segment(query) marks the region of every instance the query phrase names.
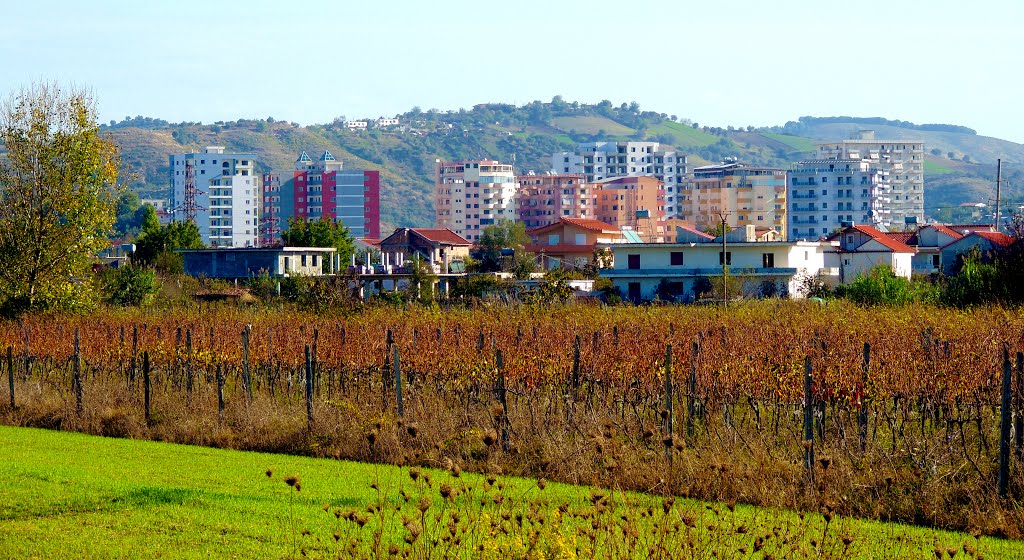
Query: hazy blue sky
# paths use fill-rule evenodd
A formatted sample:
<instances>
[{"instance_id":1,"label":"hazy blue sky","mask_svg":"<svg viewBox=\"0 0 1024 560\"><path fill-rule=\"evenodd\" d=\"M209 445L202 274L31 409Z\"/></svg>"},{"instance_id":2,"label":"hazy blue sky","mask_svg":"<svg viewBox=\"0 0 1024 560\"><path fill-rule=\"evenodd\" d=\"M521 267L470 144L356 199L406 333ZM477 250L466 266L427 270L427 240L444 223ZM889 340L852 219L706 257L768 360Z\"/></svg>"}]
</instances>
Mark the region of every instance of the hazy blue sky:
<instances>
[{"instance_id":1,"label":"hazy blue sky","mask_svg":"<svg viewBox=\"0 0 1024 560\"><path fill-rule=\"evenodd\" d=\"M783 0L681 2L520 0L497 4L477 1L320 1L0 0L0 94L6 95L31 81L54 79L93 89L104 121L137 115L205 122L272 116L305 124L327 122L342 114L350 118L392 115L412 107L454 109L484 102L523 103L560 94L567 100L627 102L715 126L780 124L803 115L879 116L918 122L942 122L969 126L984 134L1024 143L1024 110L1020 109L1023 3L1018 1L889 0L836 2Z\"/></svg>"}]
</instances>

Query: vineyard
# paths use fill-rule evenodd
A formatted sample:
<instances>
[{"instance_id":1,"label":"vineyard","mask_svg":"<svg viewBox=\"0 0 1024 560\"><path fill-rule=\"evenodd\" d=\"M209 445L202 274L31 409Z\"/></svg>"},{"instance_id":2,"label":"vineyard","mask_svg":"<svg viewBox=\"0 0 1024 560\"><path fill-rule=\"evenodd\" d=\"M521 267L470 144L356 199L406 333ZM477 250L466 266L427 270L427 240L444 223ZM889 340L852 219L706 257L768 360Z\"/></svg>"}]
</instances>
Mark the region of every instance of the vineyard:
<instances>
[{"instance_id":1,"label":"vineyard","mask_svg":"<svg viewBox=\"0 0 1024 560\"><path fill-rule=\"evenodd\" d=\"M726 310L708 307L506 309L456 310L375 308L358 315L334 318L296 313L214 308L208 311L158 314L106 312L88 317L32 317L0 325L0 343L10 399L0 410L3 423L213 446L531 476L624 489L895 520L1015 538L1024 537L1021 366L1024 324L1018 311L995 308L963 312L924 307L877 309L789 302L761 302Z\"/></svg>"}]
</instances>

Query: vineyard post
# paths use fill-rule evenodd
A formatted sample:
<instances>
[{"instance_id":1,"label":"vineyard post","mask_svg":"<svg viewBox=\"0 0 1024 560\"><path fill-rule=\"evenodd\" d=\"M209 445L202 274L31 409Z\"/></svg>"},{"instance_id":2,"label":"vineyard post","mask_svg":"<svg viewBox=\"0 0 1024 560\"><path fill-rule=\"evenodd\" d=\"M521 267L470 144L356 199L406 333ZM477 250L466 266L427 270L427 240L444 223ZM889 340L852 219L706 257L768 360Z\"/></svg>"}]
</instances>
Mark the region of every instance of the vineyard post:
<instances>
[{"instance_id":1,"label":"vineyard post","mask_svg":"<svg viewBox=\"0 0 1024 560\"><path fill-rule=\"evenodd\" d=\"M306 384L307 429L312 432L313 422L313 390L312 381L311 362L310 347L307 343L305 346L305 362Z\"/></svg>"},{"instance_id":2,"label":"vineyard post","mask_svg":"<svg viewBox=\"0 0 1024 560\"><path fill-rule=\"evenodd\" d=\"M151 387L150 364L148 351L144 351L143 354L142 365L142 369L144 389L144 413L147 426L151 425Z\"/></svg>"},{"instance_id":3,"label":"vineyard post","mask_svg":"<svg viewBox=\"0 0 1024 560\"><path fill-rule=\"evenodd\" d=\"M673 396L672 367L672 345L668 344L666 347L664 371L665 403L665 409L666 415L664 427L665 431L665 436L664 440L666 460L671 464L672 460L674 429Z\"/></svg>"},{"instance_id":4,"label":"vineyard post","mask_svg":"<svg viewBox=\"0 0 1024 560\"><path fill-rule=\"evenodd\" d=\"M809 480L814 481L814 406L812 390L812 373L811 358L808 354L805 358L804 373L804 440L803 444L805 448L805 467Z\"/></svg>"},{"instance_id":5,"label":"vineyard post","mask_svg":"<svg viewBox=\"0 0 1024 560\"><path fill-rule=\"evenodd\" d=\"M10 407L13 411L15 407L14 373L13 358L13 348L8 345L7 352L7 361L8 379L10 403Z\"/></svg>"},{"instance_id":6,"label":"vineyard post","mask_svg":"<svg viewBox=\"0 0 1024 560\"><path fill-rule=\"evenodd\" d=\"M1024 352L1017 352L1016 357L1016 409L1015 432L1016 454L1018 460L1024 457Z\"/></svg>"},{"instance_id":7,"label":"vineyard post","mask_svg":"<svg viewBox=\"0 0 1024 560\"><path fill-rule=\"evenodd\" d=\"M696 340L692 342L692 348L689 380L687 390L688 394L687 413L687 437L692 439L694 432L694 417L696 416L698 404L696 400L696 378L697 360L700 348L699 344Z\"/></svg>"},{"instance_id":8,"label":"vineyard post","mask_svg":"<svg viewBox=\"0 0 1024 560\"><path fill-rule=\"evenodd\" d=\"M999 466L997 486L998 497L1004 498L1008 495L1009 468L1011 413L1011 374L1012 370L1008 350L1004 343L1003 354L1003 371L1000 422L1000 435Z\"/></svg>"},{"instance_id":9,"label":"vineyard post","mask_svg":"<svg viewBox=\"0 0 1024 560\"><path fill-rule=\"evenodd\" d=\"M393 361L392 359L397 409L399 417L404 416L404 407L402 391L401 366L400 361L400 352L399 348L396 344L393 349Z\"/></svg>"},{"instance_id":10,"label":"vineyard post","mask_svg":"<svg viewBox=\"0 0 1024 560\"><path fill-rule=\"evenodd\" d=\"M860 447L862 453L866 451L869 418L868 416L867 387L869 378L871 343L865 342L863 348L862 379L862 385L860 393L860 398L858 418L858 431Z\"/></svg>"},{"instance_id":11,"label":"vineyard post","mask_svg":"<svg viewBox=\"0 0 1024 560\"><path fill-rule=\"evenodd\" d=\"M320 376L318 364L318 344L319 334L318 327L314 327L313 332L313 339L311 351L312 369L312 373L314 377L314 391L318 396L320 393Z\"/></svg>"},{"instance_id":12,"label":"vineyard post","mask_svg":"<svg viewBox=\"0 0 1024 560\"><path fill-rule=\"evenodd\" d=\"M245 389L248 403L252 401L252 383L249 359L249 348L251 325L246 324L241 333L242 343L242 372L243 384Z\"/></svg>"},{"instance_id":13,"label":"vineyard post","mask_svg":"<svg viewBox=\"0 0 1024 560\"><path fill-rule=\"evenodd\" d=\"M224 394L225 376L222 369L222 364L218 363L216 369L217 397L218 395L218 423L223 425L225 407Z\"/></svg>"},{"instance_id":14,"label":"vineyard post","mask_svg":"<svg viewBox=\"0 0 1024 560\"><path fill-rule=\"evenodd\" d=\"M497 348L496 353L497 377L497 396L502 408L502 415L500 419L501 433L501 444L503 452L508 452L510 447L509 442L509 433L508 428L509 422L508 409L506 395L506 386L505 377L503 369L503 354L501 350Z\"/></svg>"},{"instance_id":15,"label":"vineyard post","mask_svg":"<svg viewBox=\"0 0 1024 560\"><path fill-rule=\"evenodd\" d=\"M76 413L81 417L83 410L83 391L81 371L80 331L76 326L74 338L73 373L73 386L76 402Z\"/></svg>"}]
</instances>

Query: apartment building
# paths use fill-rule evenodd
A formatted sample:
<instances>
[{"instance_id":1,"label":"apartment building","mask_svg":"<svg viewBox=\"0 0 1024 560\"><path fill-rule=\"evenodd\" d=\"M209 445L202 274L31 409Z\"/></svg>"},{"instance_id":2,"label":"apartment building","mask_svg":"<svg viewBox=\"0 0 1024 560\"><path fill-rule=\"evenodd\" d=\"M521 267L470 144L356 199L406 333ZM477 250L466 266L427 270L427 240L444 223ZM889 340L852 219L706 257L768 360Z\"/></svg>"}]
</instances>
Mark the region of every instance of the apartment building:
<instances>
[{"instance_id":1,"label":"apartment building","mask_svg":"<svg viewBox=\"0 0 1024 560\"><path fill-rule=\"evenodd\" d=\"M817 159L867 159L889 173L890 191L890 222L892 227L903 229L905 224L924 222L924 148L922 142L911 140L876 140L874 131L866 130L854 134L851 139L834 142L817 143Z\"/></svg>"},{"instance_id":2,"label":"apartment building","mask_svg":"<svg viewBox=\"0 0 1024 560\"><path fill-rule=\"evenodd\" d=\"M435 192L436 227L447 228L470 241L478 242L483 229L504 220L514 221L517 217L516 204L516 192L519 186L511 166L492 160L453 162L442 162L438 159Z\"/></svg>"},{"instance_id":3,"label":"apartment building","mask_svg":"<svg viewBox=\"0 0 1024 560\"><path fill-rule=\"evenodd\" d=\"M596 215L597 192L595 186L587 182L583 174L556 174L551 172L542 174L531 173L516 178L519 186L516 196L517 218L530 229L555 224L562 218L586 218L593 219Z\"/></svg>"},{"instance_id":4,"label":"apartment building","mask_svg":"<svg viewBox=\"0 0 1024 560\"><path fill-rule=\"evenodd\" d=\"M581 173L589 183L599 182L610 178L634 176L654 176L665 184L665 214L671 217L677 213L677 201L680 185L684 183L688 168L687 156L654 142L621 141L623 142L598 142L580 143L574 152L558 152L552 155L552 170L556 173Z\"/></svg>"},{"instance_id":5,"label":"apartment building","mask_svg":"<svg viewBox=\"0 0 1024 560\"><path fill-rule=\"evenodd\" d=\"M282 180L280 174L268 174L264 176L263 200L264 214L261 230L261 236L267 244L274 242L286 228L289 217L313 221L326 218L346 226L353 237L380 238L380 173L375 170L345 170L342 162L337 160L329 151L325 151L318 160L314 162L304 150L296 161L290 178Z\"/></svg>"},{"instance_id":6,"label":"apartment building","mask_svg":"<svg viewBox=\"0 0 1024 560\"><path fill-rule=\"evenodd\" d=\"M250 153L226 153L223 146L211 146L199 153L175 154L169 156L171 191L171 215L174 220L194 220L199 229L203 242L213 247L257 247L259 240L261 177L255 174L255 155Z\"/></svg>"},{"instance_id":7,"label":"apartment building","mask_svg":"<svg viewBox=\"0 0 1024 560\"><path fill-rule=\"evenodd\" d=\"M595 183L597 197L595 218L616 228L636 232L643 240L654 242L663 241L665 236L665 185L658 179L651 176L633 176L610 179Z\"/></svg>"},{"instance_id":8,"label":"apartment building","mask_svg":"<svg viewBox=\"0 0 1024 560\"><path fill-rule=\"evenodd\" d=\"M771 228L786 236L787 212L786 171L781 169L748 166L737 161L695 168L685 183L677 204L677 216L681 219L695 224L699 229L706 230L720 224L723 217L732 230L750 225L760 228Z\"/></svg>"},{"instance_id":9,"label":"apartment building","mask_svg":"<svg viewBox=\"0 0 1024 560\"><path fill-rule=\"evenodd\" d=\"M796 162L789 172L789 239L816 239L829 235L842 226L844 222L863 224L885 230L891 226L891 186L889 182L889 172L870 160L858 159L827 159Z\"/></svg>"}]
</instances>

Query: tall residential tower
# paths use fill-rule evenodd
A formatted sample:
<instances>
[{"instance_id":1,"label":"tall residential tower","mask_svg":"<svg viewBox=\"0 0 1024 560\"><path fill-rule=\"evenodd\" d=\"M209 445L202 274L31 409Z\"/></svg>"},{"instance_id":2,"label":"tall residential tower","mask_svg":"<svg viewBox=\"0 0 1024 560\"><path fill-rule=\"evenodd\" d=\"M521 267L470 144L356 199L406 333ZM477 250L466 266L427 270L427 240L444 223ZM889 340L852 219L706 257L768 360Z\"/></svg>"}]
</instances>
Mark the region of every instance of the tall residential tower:
<instances>
[{"instance_id":1,"label":"tall residential tower","mask_svg":"<svg viewBox=\"0 0 1024 560\"><path fill-rule=\"evenodd\" d=\"M513 167L491 160L456 162L442 162L438 159L435 192L436 227L449 229L470 241L479 242L482 229L504 220L514 221L517 217L515 196L519 185L513 172Z\"/></svg>"},{"instance_id":2,"label":"tall residential tower","mask_svg":"<svg viewBox=\"0 0 1024 560\"><path fill-rule=\"evenodd\" d=\"M851 139L834 142L817 143L817 160L837 159L867 160L876 165L879 170L888 172L888 177L891 187L889 207L891 214L891 226L896 229L903 229L907 223L922 223L924 219L924 149L922 141L912 140L876 140L874 131L865 130L854 134Z\"/></svg>"},{"instance_id":3,"label":"tall residential tower","mask_svg":"<svg viewBox=\"0 0 1024 560\"><path fill-rule=\"evenodd\" d=\"M260 176L255 174L255 155L250 153L244 154L226 153L224 147L208 147L201 153L176 154L169 156L171 187L171 216L175 221L194 220L199 229L203 242L214 247L258 247L258 232L260 216Z\"/></svg>"}]
</instances>

